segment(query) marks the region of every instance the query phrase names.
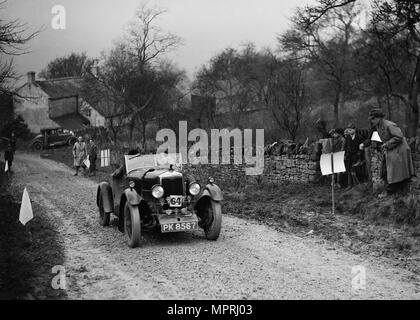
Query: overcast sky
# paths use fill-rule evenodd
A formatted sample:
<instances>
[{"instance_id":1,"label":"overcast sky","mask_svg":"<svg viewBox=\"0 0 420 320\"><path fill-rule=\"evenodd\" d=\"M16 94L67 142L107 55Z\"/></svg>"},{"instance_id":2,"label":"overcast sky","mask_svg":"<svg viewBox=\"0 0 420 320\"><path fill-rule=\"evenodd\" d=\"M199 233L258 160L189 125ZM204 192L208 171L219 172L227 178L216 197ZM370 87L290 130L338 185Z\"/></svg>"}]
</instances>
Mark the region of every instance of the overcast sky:
<instances>
[{"instance_id":1,"label":"overcast sky","mask_svg":"<svg viewBox=\"0 0 420 320\"><path fill-rule=\"evenodd\" d=\"M190 77L214 55L229 46L236 48L247 42L253 42L260 48L265 46L276 47L276 34L285 30L289 24L289 18L296 7L315 2L312 0L281 1L277 0L148 0L149 5L166 8L168 12L161 18L159 23L162 28L178 35L183 39L183 45L170 57L179 67L185 69ZM45 30L29 44L31 53L15 58L16 70L24 74L30 70L38 72L54 58L74 52L86 51L89 56L98 56L102 50L109 49L114 41L122 35L127 24L133 17L135 10L142 0L9 0L0 14L2 19L12 19L19 18L35 29L43 26ZM66 30L55 30L50 26L53 15L51 11L54 5L63 5L66 10Z\"/></svg>"}]
</instances>

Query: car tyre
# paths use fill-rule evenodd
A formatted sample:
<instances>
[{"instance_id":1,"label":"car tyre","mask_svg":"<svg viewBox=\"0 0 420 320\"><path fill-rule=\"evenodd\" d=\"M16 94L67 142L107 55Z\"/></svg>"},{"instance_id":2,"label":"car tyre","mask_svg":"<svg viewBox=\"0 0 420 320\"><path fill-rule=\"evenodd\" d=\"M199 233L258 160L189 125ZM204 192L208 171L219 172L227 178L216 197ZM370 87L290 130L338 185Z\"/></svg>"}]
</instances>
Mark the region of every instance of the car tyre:
<instances>
[{"instance_id":1,"label":"car tyre","mask_svg":"<svg viewBox=\"0 0 420 320\"><path fill-rule=\"evenodd\" d=\"M222 213L221 206L220 202L215 202L217 201L210 200L203 209L206 211L206 217L207 217L205 225L203 227L205 235L208 240L217 240L219 236L221 231L222 219Z\"/></svg>"},{"instance_id":2,"label":"car tyre","mask_svg":"<svg viewBox=\"0 0 420 320\"><path fill-rule=\"evenodd\" d=\"M70 138L67 143L69 146L73 146L77 140L77 139L74 138Z\"/></svg>"},{"instance_id":3,"label":"car tyre","mask_svg":"<svg viewBox=\"0 0 420 320\"><path fill-rule=\"evenodd\" d=\"M42 143L40 142L34 142L32 145L32 149L36 151L41 151L42 149Z\"/></svg>"},{"instance_id":4,"label":"car tyre","mask_svg":"<svg viewBox=\"0 0 420 320\"><path fill-rule=\"evenodd\" d=\"M109 226L110 222L110 213L106 213L104 210L103 203L103 199L102 194L99 198L99 206L98 204L99 210L99 221L100 225L105 226L103 227Z\"/></svg>"},{"instance_id":5,"label":"car tyre","mask_svg":"<svg viewBox=\"0 0 420 320\"><path fill-rule=\"evenodd\" d=\"M124 230L127 237L127 244L132 248L138 247L140 245L141 237L141 225L140 214L138 206L131 206L127 201L124 208Z\"/></svg>"}]
</instances>

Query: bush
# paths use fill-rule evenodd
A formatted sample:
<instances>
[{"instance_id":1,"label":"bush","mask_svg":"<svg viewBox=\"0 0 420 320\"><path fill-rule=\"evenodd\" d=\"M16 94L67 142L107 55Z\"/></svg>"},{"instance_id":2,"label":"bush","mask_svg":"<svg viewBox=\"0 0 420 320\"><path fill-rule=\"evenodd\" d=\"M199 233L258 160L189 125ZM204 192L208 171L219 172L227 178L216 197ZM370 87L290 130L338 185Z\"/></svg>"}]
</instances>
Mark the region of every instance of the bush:
<instances>
[{"instance_id":1,"label":"bush","mask_svg":"<svg viewBox=\"0 0 420 320\"><path fill-rule=\"evenodd\" d=\"M4 124L0 129L0 137L10 137L12 132L14 132L17 138L19 138L25 140L29 139L31 137L31 133L27 125L22 117L23 116L18 115L15 119Z\"/></svg>"}]
</instances>

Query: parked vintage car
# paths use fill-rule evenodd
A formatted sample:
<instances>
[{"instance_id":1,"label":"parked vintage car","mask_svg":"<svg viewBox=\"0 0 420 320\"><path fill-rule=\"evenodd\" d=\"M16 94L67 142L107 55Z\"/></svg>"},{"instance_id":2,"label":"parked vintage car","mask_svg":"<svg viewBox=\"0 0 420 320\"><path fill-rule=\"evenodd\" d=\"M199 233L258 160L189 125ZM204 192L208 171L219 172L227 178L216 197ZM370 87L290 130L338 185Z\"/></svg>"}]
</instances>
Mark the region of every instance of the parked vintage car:
<instances>
[{"instance_id":1,"label":"parked vintage car","mask_svg":"<svg viewBox=\"0 0 420 320\"><path fill-rule=\"evenodd\" d=\"M126 234L128 245L135 248L141 244L141 235L144 230L158 229L161 233L192 231L202 227L207 239L212 240L218 239L221 230L222 218L221 203L223 196L221 189L214 183L214 179L210 177L206 185L202 186L195 181L191 181L182 172L182 162L179 154L169 154L163 155L125 155L125 166L116 171L112 176L112 186L107 182L100 182L97 191L97 203L99 210L99 221L101 225L106 226L110 224L111 213L118 217L118 229Z\"/></svg>"},{"instance_id":2,"label":"parked vintage car","mask_svg":"<svg viewBox=\"0 0 420 320\"><path fill-rule=\"evenodd\" d=\"M40 134L39 134L34 138L32 139L31 144L32 149L39 151L43 149L61 146L68 145L73 145L77 140L73 132L62 128L56 128L52 129L42 129Z\"/></svg>"}]
</instances>

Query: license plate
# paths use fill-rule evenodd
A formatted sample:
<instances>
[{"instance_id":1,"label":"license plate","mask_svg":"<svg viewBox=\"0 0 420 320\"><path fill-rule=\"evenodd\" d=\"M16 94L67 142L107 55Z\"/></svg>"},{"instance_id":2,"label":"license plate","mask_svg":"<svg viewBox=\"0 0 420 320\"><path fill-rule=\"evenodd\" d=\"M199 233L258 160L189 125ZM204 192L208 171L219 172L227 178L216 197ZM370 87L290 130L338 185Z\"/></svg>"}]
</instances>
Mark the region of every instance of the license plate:
<instances>
[{"instance_id":1,"label":"license plate","mask_svg":"<svg viewBox=\"0 0 420 320\"><path fill-rule=\"evenodd\" d=\"M161 224L161 232L163 233L172 232L176 232L189 231L198 229L198 225L197 222L178 222L176 223L167 223Z\"/></svg>"},{"instance_id":2,"label":"license plate","mask_svg":"<svg viewBox=\"0 0 420 320\"><path fill-rule=\"evenodd\" d=\"M182 207L182 203L183 197L181 196L170 196L169 199L169 203L170 207Z\"/></svg>"}]
</instances>

